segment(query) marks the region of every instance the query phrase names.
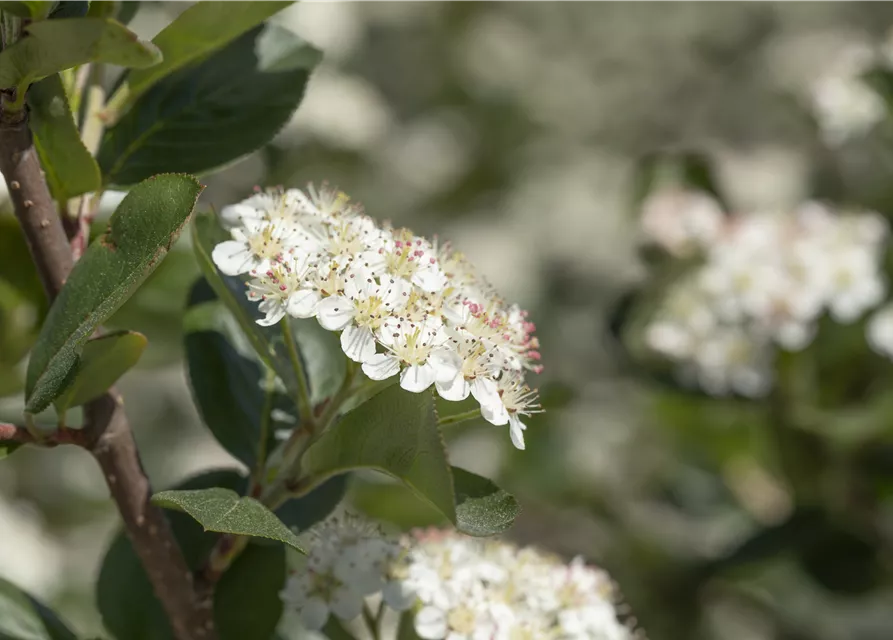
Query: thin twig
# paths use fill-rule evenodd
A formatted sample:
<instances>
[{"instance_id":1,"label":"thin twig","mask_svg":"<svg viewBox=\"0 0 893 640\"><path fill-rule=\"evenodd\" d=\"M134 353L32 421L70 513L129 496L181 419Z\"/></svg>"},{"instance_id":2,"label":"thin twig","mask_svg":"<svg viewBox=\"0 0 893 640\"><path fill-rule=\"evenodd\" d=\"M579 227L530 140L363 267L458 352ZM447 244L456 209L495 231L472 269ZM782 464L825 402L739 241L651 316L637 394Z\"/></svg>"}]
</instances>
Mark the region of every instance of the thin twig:
<instances>
[{"instance_id":1,"label":"thin twig","mask_svg":"<svg viewBox=\"0 0 893 640\"><path fill-rule=\"evenodd\" d=\"M191 574L162 511L150 504L151 488L140 461L135 442L118 394L112 388L108 393L85 405L84 448L91 452L101 467L111 494L119 510L127 533L145 569L157 597L163 606L177 640L212 640L215 636L210 600L198 598ZM17 112L0 111L0 169L6 180L16 216L23 230L40 278L51 301L61 289L73 265L70 246L41 169L28 127L27 108Z\"/></svg>"}]
</instances>

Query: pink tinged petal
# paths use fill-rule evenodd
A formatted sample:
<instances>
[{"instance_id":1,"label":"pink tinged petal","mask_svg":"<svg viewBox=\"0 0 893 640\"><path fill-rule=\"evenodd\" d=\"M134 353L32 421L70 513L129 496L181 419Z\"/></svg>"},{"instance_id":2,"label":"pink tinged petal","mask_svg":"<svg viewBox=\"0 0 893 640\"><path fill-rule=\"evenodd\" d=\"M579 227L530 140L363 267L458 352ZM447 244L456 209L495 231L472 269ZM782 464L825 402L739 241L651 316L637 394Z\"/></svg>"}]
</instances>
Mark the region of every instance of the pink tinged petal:
<instances>
[{"instance_id":1,"label":"pink tinged petal","mask_svg":"<svg viewBox=\"0 0 893 640\"><path fill-rule=\"evenodd\" d=\"M471 387L468 383L463 375L457 373L452 380L445 382L437 381L436 386L437 392L443 399L451 401L461 401L466 399L470 393Z\"/></svg>"},{"instance_id":2,"label":"pink tinged petal","mask_svg":"<svg viewBox=\"0 0 893 640\"><path fill-rule=\"evenodd\" d=\"M319 293L313 290L298 290L289 296L287 304L287 310L288 314L296 318L309 318L316 315L317 307L321 299Z\"/></svg>"},{"instance_id":3,"label":"pink tinged petal","mask_svg":"<svg viewBox=\"0 0 893 640\"><path fill-rule=\"evenodd\" d=\"M405 390L415 393L421 392L429 388L435 379L435 373L433 368L428 363L421 365L412 365L403 370L400 377L400 386Z\"/></svg>"},{"instance_id":4,"label":"pink tinged petal","mask_svg":"<svg viewBox=\"0 0 893 640\"><path fill-rule=\"evenodd\" d=\"M443 640L449 631L445 612L434 607L427 606L419 610L414 619L414 627L417 634L424 640Z\"/></svg>"},{"instance_id":5,"label":"pink tinged petal","mask_svg":"<svg viewBox=\"0 0 893 640\"><path fill-rule=\"evenodd\" d=\"M414 603L416 599L416 592L406 582L399 580L390 580L384 587L382 591L382 595L385 602L390 608L396 611L402 611L411 607Z\"/></svg>"},{"instance_id":6,"label":"pink tinged petal","mask_svg":"<svg viewBox=\"0 0 893 640\"><path fill-rule=\"evenodd\" d=\"M325 602L319 597L311 597L300 610L300 617L305 627L309 630L321 630L329 618L329 608Z\"/></svg>"},{"instance_id":7,"label":"pink tinged petal","mask_svg":"<svg viewBox=\"0 0 893 640\"><path fill-rule=\"evenodd\" d=\"M370 379L380 381L396 375L400 369L400 363L398 358L387 354L375 354L362 364L362 370Z\"/></svg>"},{"instance_id":8,"label":"pink tinged petal","mask_svg":"<svg viewBox=\"0 0 893 640\"><path fill-rule=\"evenodd\" d=\"M461 358L453 351L445 349L439 349L432 352L429 356L427 362L434 368L435 374L435 380L439 382L448 382L454 380L458 373L462 365Z\"/></svg>"},{"instance_id":9,"label":"pink tinged petal","mask_svg":"<svg viewBox=\"0 0 893 640\"><path fill-rule=\"evenodd\" d=\"M501 399L499 395L497 383L493 379L481 376L477 376L471 383L471 393L476 400L482 405L497 407L497 412L499 407L503 407Z\"/></svg>"},{"instance_id":10,"label":"pink tinged petal","mask_svg":"<svg viewBox=\"0 0 893 640\"><path fill-rule=\"evenodd\" d=\"M271 326L279 322L285 315L285 310L283 306L278 300L269 299L260 303L259 310L266 314L265 317L257 320L257 324L261 326Z\"/></svg>"},{"instance_id":11,"label":"pink tinged petal","mask_svg":"<svg viewBox=\"0 0 893 640\"><path fill-rule=\"evenodd\" d=\"M509 421L509 415L501 401L497 404L481 404L481 414L486 420L492 424L499 426L506 425Z\"/></svg>"},{"instance_id":12,"label":"pink tinged petal","mask_svg":"<svg viewBox=\"0 0 893 640\"><path fill-rule=\"evenodd\" d=\"M216 245L212 252L212 259L221 272L226 275L233 276L249 272L255 265L256 261L253 255L249 250L247 244L234 240L229 240Z\"/></svg>"},{"instance_id":13,"label":"pink tinged petal","mask_svg":"<svg viewBox=\"0 0 893 640\"><path fill-rule=\"evenodd\" d=\"M526 430L526 425L524 425L516 414L511 414L509 418L510 434L511 440L515 447L520 450L525 450L525 445L523 432Z\"/></svg>"},{"instance_id":14,"label":"pink tinged petal","mask_svg":"<svg viewBox=\"0 0 893 640\"><path fill-rule=\"evenodd\" d=\"M322 300L318 305L316 314L319 322L325 329L333 331L340 330L349 324L353 318L355 313L354 307L351 301L341 296L332 296Z\"/></svg>"},{"instance_id":15,"label":"pink tinged petal","mask_svg":"<svg viewBox=\"0 0 893 640\"><path fill-rule=\"evenodd\" d=\"M353 324L349 324L343 331L341 335L341 344L343 352L352 360L362 363L371 358L375 355L375 340L371 329Z\"/></svg>"}]
</instances>

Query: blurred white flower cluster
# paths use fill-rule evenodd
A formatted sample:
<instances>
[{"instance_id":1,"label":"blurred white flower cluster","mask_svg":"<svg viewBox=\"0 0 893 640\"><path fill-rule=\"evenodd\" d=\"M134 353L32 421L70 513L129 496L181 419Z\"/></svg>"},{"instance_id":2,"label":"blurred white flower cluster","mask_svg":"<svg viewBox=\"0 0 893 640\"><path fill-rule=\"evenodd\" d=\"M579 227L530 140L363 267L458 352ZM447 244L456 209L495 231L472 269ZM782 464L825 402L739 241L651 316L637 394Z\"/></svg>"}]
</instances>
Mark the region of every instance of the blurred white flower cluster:
<instances>
[{"instance_id":1,"label":"blurred white flower cluster","mask_svg":"<svg viewBox=\"0 0 893 640\"><path fill-rule=\"evenodd\" d=\"M645 202L644 215L662 206L677 204L675 230L668 236L653 232L654 227L644 226L649 239L673 253L680 245L680 229L711 228L711 233L689 233L683 239L703 257L703 262L670 285L659 308L644 331L648 347L679 364L681 376L713 394L738 393L747 396L761 396L771 388L773 356L777 345L788 350L801 350L813 339L819 318L827 311L835 322L852 323L884 300L887 288L882 266L888 232L887 222L876 213L840 213L814 202L806 203L790 214L755 214L724 217L716 203L711 224L704 225L705 194L682 195L675 189L668 192L658 190Z\"/></svg>"},{"instance_id":2,"label":"blurred white flower cluster","mask_svg":"<svg viewBox=\"0 0 893 640\"><path fill-rule=\"evenodd\" d=\"M477 539L437 530L418 531L404 537L399 544L361 522L335 519L321 526L304 567L291 577L281 595L287 607L297 610L306 628L321 629L331 614L346 622L360 615L366 597L380 595L386 606L404 612L404 624L412 624L417 635L426 640L629 640L635 636L630 627L617 619L615 587L605 572L585 565L579 558L569 564L531 548L519 548L503 541Z\"/></svg>"},{"instance_id":3,"label":"blurred white flower cluster","mask_svg":"<svg viewBox=\"0 0 893 640\"><path fill-rule=\"evenodd\" d=\"M261 191L240 203L223 208L221 218L233 237L213 249L213 260L225 275L249 274L248 296L266 316L257 323L271 326L286 317L316 318L326 330L341 331L341 348L371 379L381 380L397 375L404 390L421 393L433 384L442 398L458 402L472 395L480 404L482 416L494 425L509 425L512 442L523 450L525 425L520 418L540 411L537 394L525 381L527 371L540 372L539 344L526 312L500 298L460 252L415 235L409 230L380 226L342 192L324 187L318 190L310 186L305 193L297 189Z\"/></svg>"}]
</instances>

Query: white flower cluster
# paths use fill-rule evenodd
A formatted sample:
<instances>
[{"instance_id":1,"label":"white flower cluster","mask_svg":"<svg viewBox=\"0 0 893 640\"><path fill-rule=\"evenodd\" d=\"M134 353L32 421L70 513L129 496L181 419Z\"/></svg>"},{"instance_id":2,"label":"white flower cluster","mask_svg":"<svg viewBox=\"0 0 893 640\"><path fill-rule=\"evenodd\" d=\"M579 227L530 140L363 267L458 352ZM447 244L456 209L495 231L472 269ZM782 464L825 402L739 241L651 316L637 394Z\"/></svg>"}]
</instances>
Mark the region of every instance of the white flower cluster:
<instances>
[{"instance_id":1,"label":"white flower cluster","mask_svg":"<svg viewBox=\"0 0 893 640\"><path fill-rule=\"evenodd\" d=\"M271 326L286 317L316 318L325 329L339 332L344 355L361 364L365 374L376 381L399 375L401 386L409 392L423 392L433 384L442 398L456 402L471 396L480 404L482 416L494 425L509 425L513 444L524 449L522 417L540 411L537 395L526 383L525 372L541 370L535 327L517 305L506 305L460 253L404 230L378 225L343 193L325 187L317 191L311 185L305 193L297 189L260 191L243 202L224 208L220 217L229 228L233 238L216 246L211 257L224 275L249 275L248 296L266 316L257 323Z\"/></svg>"},{"instance_id":2,"label":"white flower cluster","mask_svg":"<svg viewBox=\"0 0 893 640\"><path fill-rule=\"evenodd\" d=\"M585 565L579 558L566 565L560 559L529 548L521 548L496 540L482 540L436 530L421 531L404 537L400 544L383 538L377 532L358 523L335 521L323 524L304 567L291 576L281 596L287 607L298 611L306 628L319 629L327 622L330 612L345 622L360 615L366 597L380 594L385 604L402 612L423 640L631 640L634 632L617 618L615 588L605 572Z\"/></svg>"},{"instance_id":3,"label":"white flower cluster","mask_svg":"<svg viewBox=\"0 0 893 640\"><path fill-rule=\"evenodd\" d=\"M704 263L670 286L658 312L645 329L647 346L679 364L681 374L717 396L731 392L757 397L766 393L772 385L772 363L776 345L789 350L801 350L812 340L820 317L827 311L836 322L851 323L884 300L887 284L881 269L888 231L886 220L874 213L840 214L818 203L806 203L790 215L758 214L729 216L712 241L703 245Z\"/></svg>"},{"instance_id":4,"label":"white flower cluster","mask_svg":"<svg viewBox=\"0 0 893 640\"><path fill-rule=\"evenodd\" d=\"M884 63L885 59L879 55L868 45L860 44L844 50L820 77L811 86L810 95L814 112L824 138L829 145L836 146L851 138L865 135L886 116L887 108L884 99L862 77L876 64Z\"/></svg>"}]
</instances>

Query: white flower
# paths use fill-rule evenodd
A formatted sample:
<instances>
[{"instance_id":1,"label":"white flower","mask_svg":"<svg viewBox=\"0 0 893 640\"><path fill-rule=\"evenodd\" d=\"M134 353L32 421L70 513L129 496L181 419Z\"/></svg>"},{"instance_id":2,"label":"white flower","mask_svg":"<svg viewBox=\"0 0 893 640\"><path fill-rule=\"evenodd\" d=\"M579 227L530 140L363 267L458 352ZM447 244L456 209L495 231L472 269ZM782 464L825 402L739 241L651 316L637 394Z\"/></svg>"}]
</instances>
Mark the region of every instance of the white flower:
<instances>
[{"instance_id":1,"label":"white flower","mask_svg":"<svg viewBox=\"0 0 893 640\"><path fill-rule=\"evenodd\" d=\"M893 359L893 305L887 305L875 313L869 321L866 330L867 340L869 345L875 352L888 358Z\"/></svg>"},{"instance_id":2,"label":"white flower","mask_svg":"<svg viewBox=\"0 0 893 640\"><path fill-rule=\"evenodd\" d=\"M504 372L497 383L497 392L501 401L499 405L482 405L482 416L494 425L509 425L511 439L516 448L523 450L525 446L523 433L526 429L526 425L520 420L521 416L528 416L542 411L537 401L536 391L529 388L519 376Z\"/></svg>"},{"instance_id":3,"label":"white flower","mask_svg":"<svg viewBox=\"0 0 893 640\"><path fill-rule=\"evenodd\" d=\"M249 281L247 295L250 300L259 301L259 310L265 313L265 317L256 322L263 326L269 326L280 321L286 313L296 318L309 318L315 315L320 296L312 286L308 276L310 268L306 259L302 262L296 259L290 265L286 262L275 264L264 274Z\"/></svg>"},{"instance_id":4,"label":"white flower","mask_svg":"<svg viewBox=\"0 0 893 640\"><path fill-rule=\"evenodd\" d=\"M446 381L454 379L459 367L458 357L445 346L446 342L442 327L434 320L416 324L404 319L392 316L379 330L380 341L387 351L386 353L377 353L367 358L362 367L367 376L374 380L382 380L400 373L400 384L405 390L416 393L424 391L436 381Z\"/></svg>"},{"instance_id":5,"label":"white flower","mask_svg":"<svg viewBox=\"0 0 893 640\"><path fill-rule=\"evenodd\" d=\"M256 219L245 219L242 226L231 229L232 240L220 243L212 250L212 259L220 270L227 275L237 275L253 272L264 273L291 251L295 232L287 227Z\"/></svg>"},{"instance_id":6,"label":"white flower","mask_svg":"<svg viewBox=\"0 0 893 640\"><path fill-rule=\"evenodd\" d=\"M656 189L643 203L641 227L647 239L658 244L674 255L684 255L695 249L702 249L713 243L721 232L724 222L724 214L718 202L706 193L674 187Z\"/></svg>"}]
</instances>

